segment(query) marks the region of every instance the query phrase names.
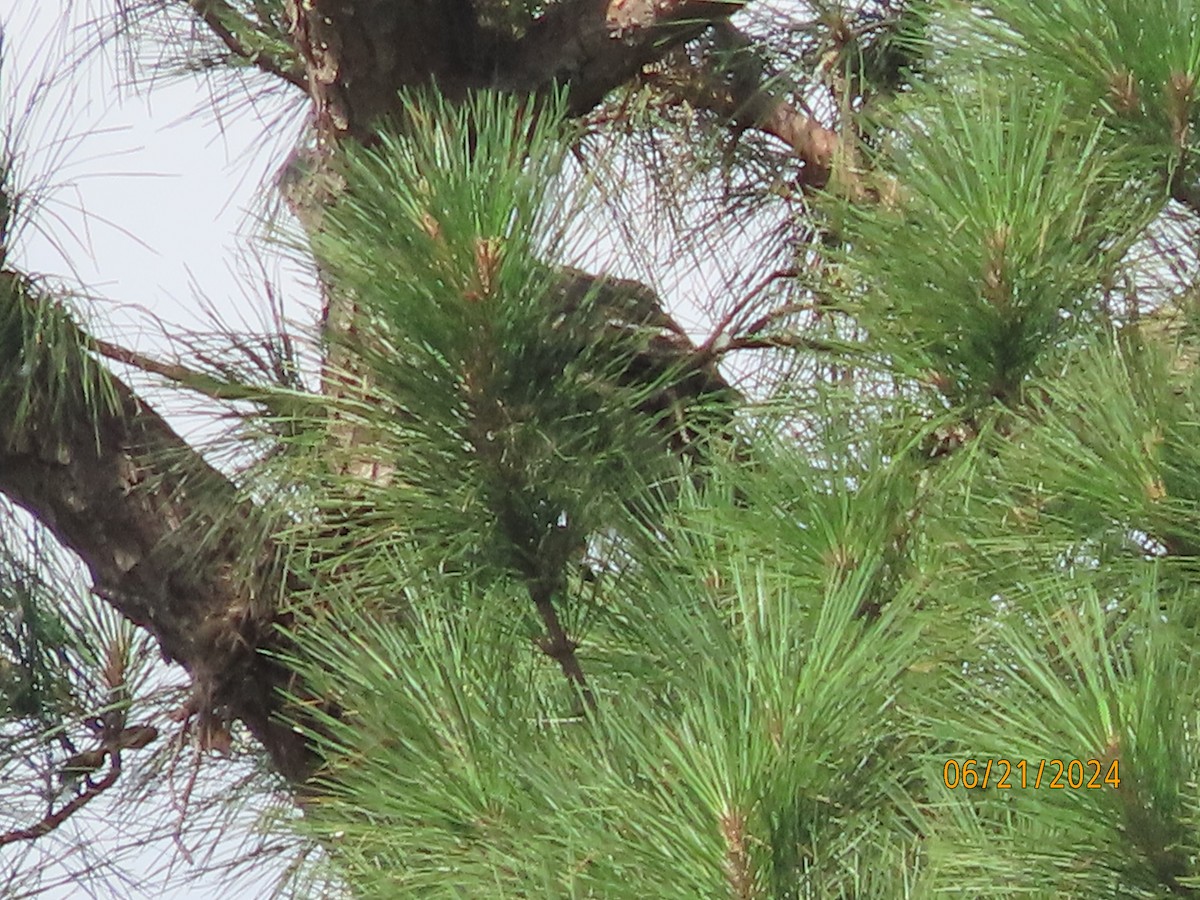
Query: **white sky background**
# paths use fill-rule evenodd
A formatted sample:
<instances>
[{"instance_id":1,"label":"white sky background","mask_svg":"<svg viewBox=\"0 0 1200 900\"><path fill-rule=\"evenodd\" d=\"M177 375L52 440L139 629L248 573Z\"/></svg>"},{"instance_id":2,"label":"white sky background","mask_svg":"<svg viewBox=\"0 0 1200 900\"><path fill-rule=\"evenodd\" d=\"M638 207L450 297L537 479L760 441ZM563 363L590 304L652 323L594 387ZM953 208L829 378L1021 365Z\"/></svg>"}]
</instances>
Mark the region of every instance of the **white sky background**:
<instances>
[{"instance_id":1,"label":"white sky background","mask_svg":"<svg viewBox=\"0 0 1200 900\"><path fill-rule=\"evenodd\" d=\"M268 320L263 310L260 273L254 273L249 247L266 248L267 274L282 291L285 315L304 327L314 322L317 302L309 274L262 240L263 190L286 157L303 124L304 98L291 91L291 107L274 98L251 104L249 93L234 94L213 106L210 91L229 87L226 78L162 79L157 85L128 87L129 74L115 47L91 54L75 69L67 64L97 39L88 19L111 12L111 3L98 0L0 0L0 20L5 26L4 67L0 77L0 102L21 110L40 81L52 79L20 133L18 187L34 189L41 206L10 252L13 267L56 278L88 295L85 324L99 336L156 357L171 358L170 334L213 330L198 298L203 297L224 322L262 331ZM616 234L592 236L580 262L592 270L655 280L684 325L702 339L713 320L713 305L739 277L753 284L764 270L753 264L751 222L732 222L686 254L679 254L668 234L651 221L633 225L637 247L618 253ZM145 884L97 881L98 897L250 897L271 885L276 868L268 866L234 890L216 875L165 893L154 871L174 849L168 839L144 853ZM159 389L141 373L121 372L187 437L202 437L207 430L204 416L191 414L177 392ZM62 885L39 896L70 897L85 895L81 886ZM17 854L0 850L0 886ZM120 819L122 811L104 810L102 797L88 826L98 818ZM268 85L272 80L249 73L246 83ZM137 755L129 755L126 776L137 769ZM230 853L236 853L239 836L231 835Z\"/></svg>"}]
</instances>

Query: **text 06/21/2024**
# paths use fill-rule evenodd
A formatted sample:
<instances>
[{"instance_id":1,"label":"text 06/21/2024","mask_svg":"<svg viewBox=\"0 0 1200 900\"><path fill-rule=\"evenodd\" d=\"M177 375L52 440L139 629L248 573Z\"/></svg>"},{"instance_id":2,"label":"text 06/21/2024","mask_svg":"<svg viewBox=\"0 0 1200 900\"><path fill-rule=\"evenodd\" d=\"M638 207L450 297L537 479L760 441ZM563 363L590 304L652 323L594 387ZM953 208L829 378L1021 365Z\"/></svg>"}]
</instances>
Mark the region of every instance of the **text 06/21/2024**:
<instances>
[{"instance_id":1,"label":"text 06/21/2024","mask_svg":"<svg viewBox=\"0 0 1200 900\"><path fill-rule=\"evenodd\" d=\"M952 758L943 765L943 782L948 789L964 788L968 789L994 787L998 789L1084 789L1119 788L1119 760L1082 759L1043 759L1039 760L979 759L969 758L960 762Z\"/></svg>"}]
</instances>

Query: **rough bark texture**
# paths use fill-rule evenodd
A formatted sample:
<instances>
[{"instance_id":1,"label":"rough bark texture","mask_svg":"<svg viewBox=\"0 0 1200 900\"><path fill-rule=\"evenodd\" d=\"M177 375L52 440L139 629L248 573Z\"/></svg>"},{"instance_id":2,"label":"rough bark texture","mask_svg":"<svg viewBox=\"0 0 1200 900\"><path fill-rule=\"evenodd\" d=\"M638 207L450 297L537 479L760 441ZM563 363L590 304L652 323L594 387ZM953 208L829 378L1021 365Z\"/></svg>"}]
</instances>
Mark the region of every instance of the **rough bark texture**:
<instances>
[{"instance_id":1,"label":"rough bark texture","mask_svg":"<svg viewBox=\"0 0 1200 900\"><path fill-rule=\"evenodd\" d=\"M519 37L482 25L471 0L355 0L296 0L292 4L295 45L308 70L309 85L317 113L318 130L327 135L368 139L379 117L396 113L396 95L401 88L434 84L451 99L471 89L493 88L533 94L558 85L567 88L571 111L581 114L596 105L607 93L674 46L701 33L713 21L727 18L746 3L708 0L575 0L554 5Z\"/></svg>"},{"instance_id":2,"label":"rough bark texture","mask_svg":"<svg viewBox=\"0 0 1200 900\"><path fill-rule=\"evenodd\" d=\"M569 111L581 115L596 106L611 91L639 74L646 66L715 25L722 25L747 3L742 0L565 0L553 6L518 37L481 25L470 0L356 0L294 0L294 43L306 66L318 132L326 141L348 136L369 142L380 118L397 114L397 92L403 88L433 84L450 97L461 97L470 89L493 88L532 95L558 86L567 90ZM730 85L685 93L685 98L741 126L758 128L783 140L808 167L807 185L820 188L828 180L837 146L836 134L764 88L757 80L735 79Z\"/></svg>"},{"instance_id":3,"label":"rough bark texture","mask_svg":"<svg viewBox=\"0 0 1200 900\"><path fill-rule=\"evenodd\" d=\"M156 638L166 659L183 664L193 678L197 690L190 707L202 731L211 732L233 717L242 720L267 748L281 774L301 778L309 768L307 749L291 730L272 720L274 690L287 675L253 649L270 627L272 603L259 593L273 588L264 577L271 569L271 547L262 547L247 561L243 520L249 511L228 479L210 465L120 379L107 378L113 402L87 401L82 389L56 393L54 403L36 401L19 420L10 417L0 432L0 492L38 518L62 544L75 552L91 573L94 592ZM13 312L19 304L52 303L18 275L0 272L0 312ZM18 400L16 389L0 392L0 409L15 410ZM90 377L81 365L80 380Z\"/></svg>"},{"instance_id":4,"label":"rough bark texture","mask_svg":"<svg viewBox=\"0 0 1200 900\"><path fill-rule=\"evenodd\" d=\"M312 757L301 736L275 720L288 674L257 651L274 642L272 604L263 600L280 586L243 575L248 536L235 486L209 465L123 383L113 381L118 403L93 421L77 396L76 406L34 409L19 428L0 417L0 491L44 523L90 569L96 592L157 638L166 657L183 665L196 681L195 712L218 728L223 721L241 719L262 742L281 774L298 783L311 773ZM530 93L564 87L573 112L584 113L651 62L738 10L745 3L713 0L562 0L521 31L482 25L471 0L294 0L289 3L295 59L246 61L310 91L320 146L329 148L344 140L369 141L381 118L396 114L399 88L434 84L451 98L485 86ZM830 132L789 108L754 98L755 85L743 96L720 95L712 104L734 119L752 109L751 121L786 139L819 179L826 176L834 142ZM216 15L225 4L191 3L198 15L234 53L239 45L228 19ZM9 274L0 293L0 305L19 302ZM219 516L196 502L202 494L225 511ZM265 568L272 550L256 549Z\"/></svg>"}]
</instances>

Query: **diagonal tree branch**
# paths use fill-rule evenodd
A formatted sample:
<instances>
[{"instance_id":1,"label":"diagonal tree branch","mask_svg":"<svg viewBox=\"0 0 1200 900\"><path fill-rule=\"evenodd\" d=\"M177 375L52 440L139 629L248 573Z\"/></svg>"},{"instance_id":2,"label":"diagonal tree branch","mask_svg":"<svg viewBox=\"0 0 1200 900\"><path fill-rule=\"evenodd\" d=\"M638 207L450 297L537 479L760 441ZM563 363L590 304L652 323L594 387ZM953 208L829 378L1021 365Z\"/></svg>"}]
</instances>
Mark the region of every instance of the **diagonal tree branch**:
<instances>
[{"instance_id":1,"label":"diagonal tree branch","mask_svg":"<svg viewBox=\"0 0 1200 900\"><path fill-rule=\"evenodd\" d=\"M823 188L828 183L841 142L837 133L772 90L749 37L727 21L714 24L714 36L727 50L718 56L709 52L700 61L672 57L670 62L646 71L645 78L668 94L713 113L739 128L757 130L779 139L805 164L803 183L810 188Z\"/></svg>"},{"instance_id":2,"label":"diagonal tree branch","mask_svg":"<svg viewBox=\"0 0 1200 900\"><path fill-rule=\"evenodd\" d=\"M514 49L499 78L501 86L518 91L543 90L556 83L568 87L570 109L576 114L584 114L600 102L607 93L637 75L645 65L655 61L675 47L698 36L714 23L724 21L747 5L748 0L579 0L560 4L538 20Z\"/></svg>"},{"instance_id":3,"label":"diagonal tree branch","mask_svg":"<svg viewBox=\"0 0 1200 900\"><path fill-rule=\"evenodd\" d=\"M273 719L281 703L274 689L286 681L286 672L256 649L269 643L273 622L273 549L267 545L254 552L254 532L245 526L255 513L230 481L210 465L122 381L101 374L111 401L103 404L88 403L88 395L103 388L78 364L69 373L77 382L50 402L31 401L21 420L9 420L0 431L0 492L29 512L80 558L92 577L94 592L155 637L167 659L183 664L193 678L193 702L204 725L219 728L232 719L242 719L264 745L282 774L302 780L308 773L308 752L301 738ZM56 303L15 272L0 272L0 323L15 320L11 313ZM16 409L19 403L18 378L0 385L0 408ZM75 340L81 349L91 345L87 336L78 331ZM247 576L247 546L254 572Z\"/></svg>"},{"instance_id":4,"label":"diagonal tree branch","mask_svg":"<svg viewBox=\"0 0 1200 900\"><path fill-rule=\"evenodd\" d=\"M121 758L118 750L109 754L111 768L99 779L86 778L84 789L73 797L57 811L51 811L35 824L0 834L0 847L20 841L31 841L48 834L60 826L94 799L115 784L121 774Z\"/></svg>"}]
</instances>

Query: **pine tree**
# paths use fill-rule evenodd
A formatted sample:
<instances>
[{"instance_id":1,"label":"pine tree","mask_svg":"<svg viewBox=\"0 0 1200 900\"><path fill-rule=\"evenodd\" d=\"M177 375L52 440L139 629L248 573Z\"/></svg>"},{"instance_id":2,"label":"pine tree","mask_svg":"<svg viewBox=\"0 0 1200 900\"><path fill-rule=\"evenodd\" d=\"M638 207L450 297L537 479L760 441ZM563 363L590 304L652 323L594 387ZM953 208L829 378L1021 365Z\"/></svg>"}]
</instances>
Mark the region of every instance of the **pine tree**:
<instances>
[{"instance_id":1,"label":"pine tree","mask_svg":"<svg viewBox=\"0 0 1200 900\"><path fill-rule=\"evenodd\" d=\"M279 186L296 224L291 251L310 255L326 309L308 356L282 331L256 359L230 346L169 365L94 338L68 300L5 257L0 316L0 491L41 525L5 536L0 571L0 771L38 771L54 790L42 819L21 804L2 846L44 840L78 808L137 769L164 765L168 727L200 749L260 753L301 815L275 825L314 851L286 886L298 895L497 897L1164 897L1200 889L1197 564L1200 554L1200 387L1198 382L1196 80L1200 75L1200 7L1187 0L1007 0L888 3L582 2L318 3L187 3L228 55L223 59L309 91L313 129L284 167ZM716 253L732 274L697 340L664 290L579 264L606 205L628 230L627 254L652 241L636 213L651 214L681 260ZM105 358L143 369L236 415L237 463L211 464L106 367ZM155 715L146 658L155 644L192 679L176 726ZM5 234L27 216L11 150L4 164ZM79 554L94 597L66 585L47 540Z\"/></svg>"}]
</instances>

